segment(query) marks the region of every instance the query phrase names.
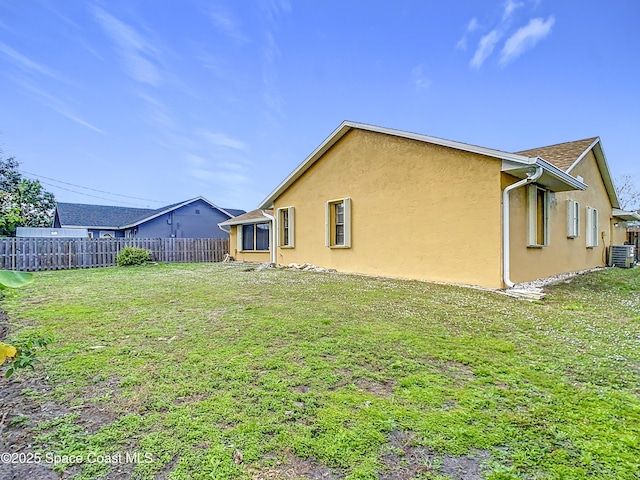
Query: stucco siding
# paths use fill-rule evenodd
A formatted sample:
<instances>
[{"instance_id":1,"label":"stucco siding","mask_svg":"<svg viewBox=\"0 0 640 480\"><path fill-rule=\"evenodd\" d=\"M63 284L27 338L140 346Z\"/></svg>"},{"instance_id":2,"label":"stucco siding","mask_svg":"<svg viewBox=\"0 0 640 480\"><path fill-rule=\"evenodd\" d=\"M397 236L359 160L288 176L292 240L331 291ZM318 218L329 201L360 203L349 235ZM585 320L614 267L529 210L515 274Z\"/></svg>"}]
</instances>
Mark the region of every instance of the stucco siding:
<instances>
[{"instance_id":1,"label":"stucco siding","mask_svg":"<svg viewBox=\"0 0 640 480\"><path fill-rule=\"evenodd\" d=\"M551 193L549 197L549 245L539 248L527 248L527 203L526 188L520 188L511 192L510 201L510 242L511 280L517 283L550 276L560 273L577 271L606 265L606 250L612 239L612 207L593 153L589 152L571 172L574 177L582 176L588 187L586 191L576 191ZM567 238L567 203L569 199L579 202L580 219L579 234L576 238ZM587 248L586 219L586 207L595 208L598 212L598 245L593 248ZM503 173L503 186L518 180Z\"/></svg>"},{"instance_id":2,"label":"stucco siding","mask_svg":"<svg viewBox=\"0 0 640 480\"><path fill-rule=\"evenodd\" d=\"M480 155L408 139L361 130L351 130L275 201L275 208L295 206L295 248L277 248L276 261L281 264L306 262L341 271L396 277L481 285L489 287L501 287L500 161ZM325 246L325 202L345 197L351 198L351 248L329 248Z\"/></svg>"},{"instance_id":3,"label":"stucco siding","mask_svg":"<svg viewBox=\"0 0 640 480\"><path fill-rule=\"evenodd\" d=\"M236 261L253 262L258 262L263 263L270 262L270 251L240 251L238 247L237 228L240 226L234 225L230 226L229 243L229 249L231 256L233 256Z\"/></svg>"}]
</instances>

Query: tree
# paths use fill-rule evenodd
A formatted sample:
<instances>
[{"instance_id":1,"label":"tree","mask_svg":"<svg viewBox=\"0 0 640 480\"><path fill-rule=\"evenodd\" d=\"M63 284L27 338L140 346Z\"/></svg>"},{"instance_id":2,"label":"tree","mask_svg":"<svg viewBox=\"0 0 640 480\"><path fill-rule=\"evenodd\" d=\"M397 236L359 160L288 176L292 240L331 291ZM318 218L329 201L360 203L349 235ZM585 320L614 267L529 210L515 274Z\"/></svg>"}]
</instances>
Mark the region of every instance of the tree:
<instances>
[{"instance_id":1,"label":"tree","mask_svg":"<svg viewBox=\"0 0 640 480\"><path fill-rule=\"evenodd\" d=\"M638 187L638 183L635 177L627 174L619 176L616 180L617 190L620 206L623 210L630 211L635 211L640 210L640 190Z\"/></svg>"},{"instance_id":2,"label":"tree","mask_svg":"<svg viewBox=\"0 0 640 480\"><path fill-rule=\"evenodd\" d=\"M3 159L0 155L0 235L15 235L16 228L20 226L29 227L49 227L53 225L56 204L54 195L44 189L38 180L25 179L18 170L19 164L14 158Z\"/></svg>"}]
</instances>

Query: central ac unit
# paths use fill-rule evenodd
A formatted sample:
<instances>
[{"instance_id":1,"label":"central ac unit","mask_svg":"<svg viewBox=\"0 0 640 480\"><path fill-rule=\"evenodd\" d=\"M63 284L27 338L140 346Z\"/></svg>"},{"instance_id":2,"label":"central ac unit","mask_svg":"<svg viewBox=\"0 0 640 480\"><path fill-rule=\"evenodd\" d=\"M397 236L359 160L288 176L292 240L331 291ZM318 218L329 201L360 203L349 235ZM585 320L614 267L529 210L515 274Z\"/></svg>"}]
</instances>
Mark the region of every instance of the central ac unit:
<instances>
[{"instance_id":1,"label":"central ac unit","mask_svg":"<svg viewBox=\"0 0 640 480\"><path fill-rule=\"evenodd\" d=\"M609 260L608 265L613 266L625 268L631 268L634 264L634 245L612 245L609 249Z\"/></svg>"}]
</instances>

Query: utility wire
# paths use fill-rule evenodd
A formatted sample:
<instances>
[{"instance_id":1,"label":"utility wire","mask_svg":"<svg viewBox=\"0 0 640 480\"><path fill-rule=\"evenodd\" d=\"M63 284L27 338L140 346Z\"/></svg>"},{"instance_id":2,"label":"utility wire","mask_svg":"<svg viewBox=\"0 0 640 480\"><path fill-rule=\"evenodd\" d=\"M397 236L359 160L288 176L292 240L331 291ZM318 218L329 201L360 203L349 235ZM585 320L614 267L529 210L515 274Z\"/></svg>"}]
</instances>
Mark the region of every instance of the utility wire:
<instances>
[{"instance_id":1,"label":"utility wire","mask_svg":"<svg viewBox=\"0 0 640 480\"><path fill-rule=\"evenodd\" d=\"M56 185L40 180L39 181L43 184L67 191L91 197L109 201L119 203L145 208L150 208L146 206L129 202L118 200L108 198L89 194L66 188Z\"/></svg>"},{"instance_id":2,"label":"utility wire","mask_svg":"<svg viewBox=\"0 0 640 480\"><path fill-rule=\"evenodd\" d=\"M17 170L22 173L30 175L38 178L42 178L59 183L76 187L105 194L133 199L153 202L166 204L170 202L161 201L150 199L137 197L121 194L113 193L109 192L82 186L63 181L58 180L44 176L32 173L22 170ZM77 193L84 194L82 192L73 192ZM103 198L101 197L95 197L98 198Z\"/></svg>"}]
</instances>

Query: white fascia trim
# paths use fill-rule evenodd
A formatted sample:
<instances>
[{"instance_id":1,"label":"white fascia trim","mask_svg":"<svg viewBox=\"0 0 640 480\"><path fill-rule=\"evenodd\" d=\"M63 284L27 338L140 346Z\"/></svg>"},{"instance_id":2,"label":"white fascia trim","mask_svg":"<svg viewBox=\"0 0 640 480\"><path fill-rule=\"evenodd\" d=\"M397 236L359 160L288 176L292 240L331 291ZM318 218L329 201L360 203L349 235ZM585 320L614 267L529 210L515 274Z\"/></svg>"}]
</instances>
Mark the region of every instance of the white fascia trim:
<instances>
[{"instance_id":1,"label":"white fascia trim","mask_svg":"<svg viewBox=\"0 0 640 480\"><path fill-rule=\"evenodd\" d=\"M275 198L287 188L309 168L315 161L341 138L352 128L344 121L337 129L333 131L331 135L324 140L315 150L286 177L284 181L273 190L261 203L257 208L264 209L272 208Z\"/></svg>"},{"instance_id":2,"label":"white fascia trim","mask_svg":"<svg viewBox=\"0 0 640 480\"><path fill-rule=\"evenodd\" d=\"M550 163L540 157L536 158L536 164L540 166L547 173L553 176L569 186L577 190L586 190L588 186L574 177L568 174L561 169Z\"/></svg>"},{"instance_id":3,"label":"white fascia trim","mask_svg":"<svg viewBox=\"0 0 640 480\"><path fill-rule=\"evenodd\" d=\"M201 200L223 213L231 218L234 218L234 215L232 215L228 212L214 204L205 198L201 196L199 196L183 202L179 204L155 214L144 218L134 223L118 227L120 229L130 228L134 227L170 212L183 207L198 200Z\"/></svg>"},{"instance_id":4,"label":"white fascia trim","mask_svg":"<svg viewBox=\"0 0 640 480\"><path fill-rule=\"evenodd\" d=\"M612 216L615 217L623 219L621 220L630 221L640 221L640 216L637 212L625 211L621 209L616 208L612 208Z\"/></svg>"},{"instance_id":5,"label":"white fascia trim","mask_svg":"<svg viewBox=\"0 0 640 480\"><path fill-rule=\"evenodd\" d=\"M351 127L405 138L438 145L479 154L504 160L509 160L521 163L529 164L529 157L494 149L479 146L425 135L387 128L347 121L343 123Z\"/></svg>"},{"instance_id":6,"label":"white fascia trim","mask_svg":"<svg viewBox=\"0 0 640 480\"><path fill-rule=\"evenodd\" d=\"M576 167L579 162L587 155L589 151L595 147L600 141L600 140L599 136L594 141L573 163L566 171L566 173L570 173L574 167Z\"/></svg>"},{"instance_id":7,"label":"white fascia trim","mask_svg":"<svg viewBox=\"0 0 640 480\"><path fill-rule=\"evenodd\" d=\"M262 210L262 214L267 217L270 221L271 225L270 232L270 241L269 245L270 259L270 263L275 264L276 262L276 228L277 228L275 216L271 215Z\"/></svg>"},{"instance_id":8,"label":"white fascia trim","mask_svg":"<svg viewBox=\"0 0 640 480\"><path fill-rule=\"evenodd\" d=\"M352 129L357 129L380 133L414 140L478 154L525 165L530 165L535 162L529 157L474 145L398 130L349 121L345 121L328 137L273 191L262 201L258 208L263 209L273 207L274 200L297 179L319 158L341 138Z\"/></svg>"},{"instance_id":9,"label":"white fascia trim","mask_svg":"<svg viewBox=\"0 0 640 480\"><path fill-rule=\"evenodd\" d=\"M270 219L264 211L263 214L264 218L244 219L233 221L233 219L228 220L224 222L220 222L218 225L226 226L237 225L253 224L260 223L266 223L270 221Z\"/></svg>"},{"instance_id":10,"label":"white fascia trim","mask_svg":"<svg viewBox=\"0 0 640 480\"><path fill-rule=\"evenodd\" d=\"M589 151L593 150L600 173L611 202L612 207L616 208L620 207L616 189L611 176L610 170L602 144L600 137L597 137L594 141L583 153L565 172L570 173L588 153Z\"/></svg>"},{"instance_id":11,"label":"white fascia trim","mask_svg":"<svg viewBox=\"0 0 640 480\"><path fill-rule=\"evenodd\" d=\"M120 229L122 227L108 226L97 226L75 225L61 225L60 229L61 228L85 229L100 230L111 230L116 231Z\"/></svg>"}]
</instances>

